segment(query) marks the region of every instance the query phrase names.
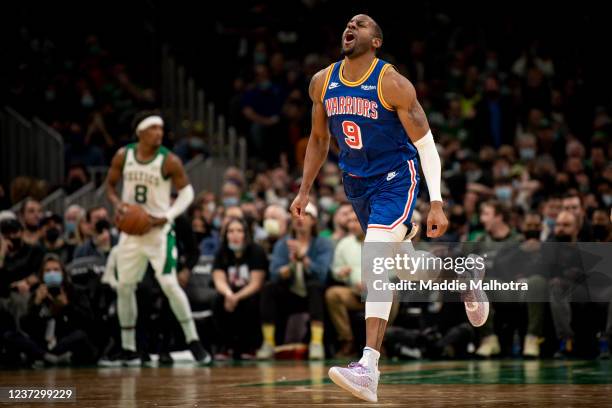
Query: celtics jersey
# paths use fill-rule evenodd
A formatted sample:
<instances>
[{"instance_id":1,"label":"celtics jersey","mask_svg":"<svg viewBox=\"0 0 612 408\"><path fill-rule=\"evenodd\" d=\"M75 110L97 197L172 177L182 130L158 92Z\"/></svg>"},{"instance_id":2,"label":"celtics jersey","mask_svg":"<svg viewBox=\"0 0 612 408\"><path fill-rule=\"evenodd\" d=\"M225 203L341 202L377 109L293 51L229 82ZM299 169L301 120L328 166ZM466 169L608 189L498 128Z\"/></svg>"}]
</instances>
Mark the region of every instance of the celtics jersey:
<instances>
[{"instance_id":1,"label":"celtics jersey","mask_svg":"<svg viewBox=\"0 0 612 408\"><path fill-rule=\"evenodd\" d=\"M163 146L159 148L155 156L151 159L145 162L139 161L136 156L136 143L126 145L126 153L122 173L123 178L122 201L126 203L141 205L150 215L157 217L163 217L170 207L171 185L171 180L164 177L162 170L164 162L170 151Z\"/></svg>"}]
</instances>

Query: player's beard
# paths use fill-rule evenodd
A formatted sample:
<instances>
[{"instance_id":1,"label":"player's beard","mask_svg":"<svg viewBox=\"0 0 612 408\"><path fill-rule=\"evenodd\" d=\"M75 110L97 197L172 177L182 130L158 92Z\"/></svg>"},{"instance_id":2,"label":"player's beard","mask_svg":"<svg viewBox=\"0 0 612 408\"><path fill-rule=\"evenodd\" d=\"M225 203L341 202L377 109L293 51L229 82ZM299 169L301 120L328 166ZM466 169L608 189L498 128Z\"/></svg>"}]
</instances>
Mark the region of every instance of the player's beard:
<instances>
[{"instance_id":1,"label":"player's beard","mask_svg":"<svg viewBox=\"0 0 612 408\"><path fill-rule=\"evenodd\" d=\"M358 57L364 54L369 50L368 45L364 43L360 43L356 42L351 48L347 49L346 50L343 46L341 49L341 53L342 57L346 57L350 59L353 59Z\"/></svg>"}]
</instances>

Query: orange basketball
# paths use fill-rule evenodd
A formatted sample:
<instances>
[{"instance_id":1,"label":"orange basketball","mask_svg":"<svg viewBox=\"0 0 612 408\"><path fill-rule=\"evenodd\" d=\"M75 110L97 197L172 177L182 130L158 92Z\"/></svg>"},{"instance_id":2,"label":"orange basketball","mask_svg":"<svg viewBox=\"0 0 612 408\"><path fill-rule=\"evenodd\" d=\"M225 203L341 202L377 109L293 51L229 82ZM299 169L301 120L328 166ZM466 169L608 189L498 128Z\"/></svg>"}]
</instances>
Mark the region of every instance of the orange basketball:
<instances>
[{"instance_id":1,"label":"orange basketball","mask_svg":"<svg viewBox=\"0 0 612 408\"><path fill-rule=\"evenodd\" d=\"M123 213L123 216L118 217L116 224L119 229L124 232L131 235L141 235L149 231L151 227L149 216L141 206L133 204L127 204Z\"/></svg>"}]
</instances>

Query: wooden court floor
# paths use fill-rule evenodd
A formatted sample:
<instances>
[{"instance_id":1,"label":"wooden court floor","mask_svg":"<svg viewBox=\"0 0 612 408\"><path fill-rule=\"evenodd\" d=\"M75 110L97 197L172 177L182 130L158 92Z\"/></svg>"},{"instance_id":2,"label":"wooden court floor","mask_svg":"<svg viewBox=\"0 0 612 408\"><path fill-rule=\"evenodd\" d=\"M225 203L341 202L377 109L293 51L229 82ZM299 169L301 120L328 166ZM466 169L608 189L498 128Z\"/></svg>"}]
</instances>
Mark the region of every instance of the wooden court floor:
<instances>
[{"instance_id":1,"label":"wooden court floor","mask_svg":"<svg viewBox=\"0 0 612 408\"><path fill-rule=\"evenodd\" d=\"M287 407L323 406L330 407L370 406L389 407L551 407L612 407L612 363L608 361L532 361L506 360L501 361L426 361L403 363L388 363L381 366L382 373L378 404L369 404L356 399L329 382L326 373L332 363L282 362L251 363L216 365L212 367L198 367L186 362L169 367L115 368L65 368L0 371L0 387L13 386L76 387L77 403L54 403L53 407ZM49 406L49 403L33 403L23 402L16 404L0 404L0 406L29 407Z\"/></svg>"}]
</instances>

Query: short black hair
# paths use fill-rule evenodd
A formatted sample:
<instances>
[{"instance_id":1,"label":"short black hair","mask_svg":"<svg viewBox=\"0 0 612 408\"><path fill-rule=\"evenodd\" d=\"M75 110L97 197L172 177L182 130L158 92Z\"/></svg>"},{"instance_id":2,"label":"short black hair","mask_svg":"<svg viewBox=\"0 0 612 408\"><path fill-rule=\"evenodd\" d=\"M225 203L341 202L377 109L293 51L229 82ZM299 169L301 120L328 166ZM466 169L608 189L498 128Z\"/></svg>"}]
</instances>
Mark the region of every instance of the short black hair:
<instances>
[{"instance_id":1,"label":"short black hair","mask_svg":"<svg viewBox=\"0 0 612 408\"><path fill-rule=\"evenodd\" d=\"M161 116L161 114L159 110L146 110L136 113L132 121L131 125L133 133L136 134L136 129L139 123L141 122L148 117L153 116Z\"/></svg>"}]
</instances>

